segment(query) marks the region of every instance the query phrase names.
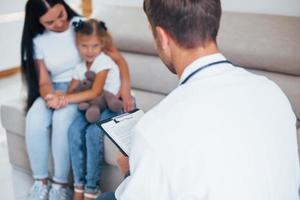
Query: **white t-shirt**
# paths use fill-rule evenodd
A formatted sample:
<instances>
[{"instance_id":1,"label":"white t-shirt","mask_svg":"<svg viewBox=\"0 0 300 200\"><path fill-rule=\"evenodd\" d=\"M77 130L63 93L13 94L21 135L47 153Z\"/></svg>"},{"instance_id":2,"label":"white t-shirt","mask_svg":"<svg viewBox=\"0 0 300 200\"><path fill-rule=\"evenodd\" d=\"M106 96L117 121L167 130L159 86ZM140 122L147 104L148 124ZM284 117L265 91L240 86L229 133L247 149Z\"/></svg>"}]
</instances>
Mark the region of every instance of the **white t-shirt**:
<instances>
[{"instance_id":1,"label":"white t-shirt","mask_svg":"<svg viewBox=\"0 0 300 200\"><path fill-rule=\"evenodd\" d=\"M255 75L230 64L218 64L205 69L196 74L184 84L179 86L154 108L145 114L135 128L130 156L130 167L131 175L123 181L116 191L116 199L121 200L258 200L299 200L299 161L297 152L296 129L296 118L287 98L276 84L264 77ZM198 68L207 64L226 59L220 54L214 54L197 60L187 67L181 77L181 81Z\"/></svg>"},{"instance_id":2,"label":"white t-shirt","mask_svg":"<svg viewBox=\"0 0 300 200\"><path fill-rule=\"evenodd\" d=\"M104 86L104 90L108 91L114 94L117 94L120 88L121 83L120 80L120 75L118 66L115 63L110 57L103 53L102 53L97 56L97 57L92 64L90 68L90 71L92 71L96 74L101 71L104 70L109 70L105 82ZM86 78L84 73L88 70L87 69L85 61L81 61L76 67L73 73L73 79L79 80L83 80Z\"/></svg>"},{"instance_id":3,"label":"white t-shirt","mask_svg":"<svg viewBox=\"0 0 300 200\"><path fill-rule=\"evenodd\" d=\"M33 41L34 47L34 59L39 59L44 60L47 69L50 73L52 82L67 82L71 81L72 73L75 66L81 61L80 55L75 44L75 33L71 24L74 20L78 20L80 17L74 17L71 21L68 29L64 32L59 33L46 30L45 29L44 33L35 37Z\"/></svg>"}]
</instances>

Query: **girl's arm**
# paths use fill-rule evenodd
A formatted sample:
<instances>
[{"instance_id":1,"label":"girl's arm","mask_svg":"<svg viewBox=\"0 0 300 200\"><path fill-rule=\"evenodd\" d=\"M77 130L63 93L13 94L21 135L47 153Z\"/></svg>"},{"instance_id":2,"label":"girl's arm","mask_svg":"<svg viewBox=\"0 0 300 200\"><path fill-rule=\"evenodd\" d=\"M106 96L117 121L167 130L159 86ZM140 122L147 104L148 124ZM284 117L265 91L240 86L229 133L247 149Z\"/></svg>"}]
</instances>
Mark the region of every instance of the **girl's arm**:
<instances>
[{"instance_id":1,"label":"girl's arm","mask_svg":"<svg viewBox=\"0 0 300 200\"><path fill-rule=\"evenodd\" d=\"M72 93L78 86L80 82L79 80L73 79L72 80L67 91L67 93Z\"/></svg>"},{"instance_id":2,"label":"girl's arm","mask_svg":"<svg viewBox=\"0 0 300 200\"><path fill-rule=\"evenodd\" d=\"M54 92L51 80L49 76L48 70L46 68L45 64L43 60L35 60L35 63L37 68L39 79L38 77L39 83L39 92L41 96L41 97L45 99L47 95L54 93Z\"/></svg>"},{"instance_id":3,"label":"girl's arm","mask_svg":"<svg viewBox=\"0 0 300 200\"><path fill-rule=\"evenodd\" d=\"M108 70L104 70L102 71L97 73L96 75L92 86L91 89L84 91L76 93L69 93L65 95L65 98L68 103L78 103L91 100L95 98L99 95L100 95L103 90L104 85L108 72Z\"/></svg>"},{"instance_id":4,"label":"girl's arm","mask_svg":"<svg viewBox=\"0 0 300 200\"><path fill-rule=\"evenodd\" d=\"M121 97L123 101L124 105L124 111L127 111L125 112L132 110L134 107L134 102L131 96L131 84L129 70L126 60L124 58L117 49L113 46L108 50L107 49L106 54L111 57L118 66L120 71L121 85L120 91L119 91L117 96Z\"/></svg>"},{"instance_id":5,"label":"girl's arm","mask_svg":"<svg viewBox=\"0 0 300 200\"><path fill-rule=\"evenodd\" d=\"M51 108L55 109L59 109L64 107L68 105L68 102L65 97L65 93L58 93L58 92L56 93L51 95L51 98L49 94L47 98L46 97L48 107ZM74 91L79 84L80 82L81 81L74 79L73 78L70 84L66 93L70 93L74 92Z\"/></svg>"}]
</instances>

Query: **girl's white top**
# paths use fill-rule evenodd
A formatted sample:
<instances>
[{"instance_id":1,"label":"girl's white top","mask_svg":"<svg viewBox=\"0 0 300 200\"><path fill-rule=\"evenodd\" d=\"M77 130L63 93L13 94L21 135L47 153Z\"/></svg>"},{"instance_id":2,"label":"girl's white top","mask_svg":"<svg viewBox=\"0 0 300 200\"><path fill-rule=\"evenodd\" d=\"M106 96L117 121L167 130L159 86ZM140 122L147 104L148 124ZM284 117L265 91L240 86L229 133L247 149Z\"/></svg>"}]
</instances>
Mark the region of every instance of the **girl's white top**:
<instances>
[{"instance_id":1,"label":"girl's white top","mask_svg":"<svg viewBox=\"0 0 300 200\"><path fill-rule=\"evenodd\" d=\"M103 53L100 53L94 61L90 68L90 71L92 71L96 74L104 70L108 70L107 78L106 78L104 86L104 90L108 91L114 94L117 94L121 86L119 69L117 65L115 63L110 57ZM85 77L85 73L87 70L86 62L84 61L83 61L78 64L77 65L74 71L73 75L73 79L79 80L83 80L87 77Z\"/></svg>"}]
</instances>

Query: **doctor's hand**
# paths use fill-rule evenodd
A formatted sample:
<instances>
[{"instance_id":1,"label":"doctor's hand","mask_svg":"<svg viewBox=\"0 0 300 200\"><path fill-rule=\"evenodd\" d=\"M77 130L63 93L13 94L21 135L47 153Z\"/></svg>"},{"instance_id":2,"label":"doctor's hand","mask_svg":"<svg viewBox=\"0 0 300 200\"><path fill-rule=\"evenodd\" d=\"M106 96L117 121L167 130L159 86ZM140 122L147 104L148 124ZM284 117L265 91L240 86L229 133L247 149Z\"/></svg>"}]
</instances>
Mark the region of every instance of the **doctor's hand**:
<instances>
[{"instance_id":1,"label":"doctor's hand","mask_svg":"<svg viewBox=\"0 0 300 200\"><path fill-rule=\"evenodd\" d=\"M129 172L129 158L123 155L122 153L118 153L117 158L117 160L118 166L121 172L125 175Z\"/></svg>"}]
</instances>

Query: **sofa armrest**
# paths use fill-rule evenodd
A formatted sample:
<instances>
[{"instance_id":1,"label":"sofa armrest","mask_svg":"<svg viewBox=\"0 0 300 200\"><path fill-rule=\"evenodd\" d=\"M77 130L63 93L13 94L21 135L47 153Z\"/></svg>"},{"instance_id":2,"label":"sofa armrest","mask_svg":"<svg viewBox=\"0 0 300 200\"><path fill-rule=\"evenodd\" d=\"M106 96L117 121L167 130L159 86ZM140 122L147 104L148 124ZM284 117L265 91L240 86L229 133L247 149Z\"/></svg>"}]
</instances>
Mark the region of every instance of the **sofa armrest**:
<instances>
[{"instance_id":1,"label":"sofa armrest","mask_svg":"<svg viewBox=\"0 0 300 200\"><path fill-rule=\"evenodd\" d=\"M22 136L24 136L25 124L25 101L21 99L16 99L6 103L5 102L2 106L1 104L1 121L4 128L9 131L12 132L16 133Z\"/></svg>"}]
</instances>

